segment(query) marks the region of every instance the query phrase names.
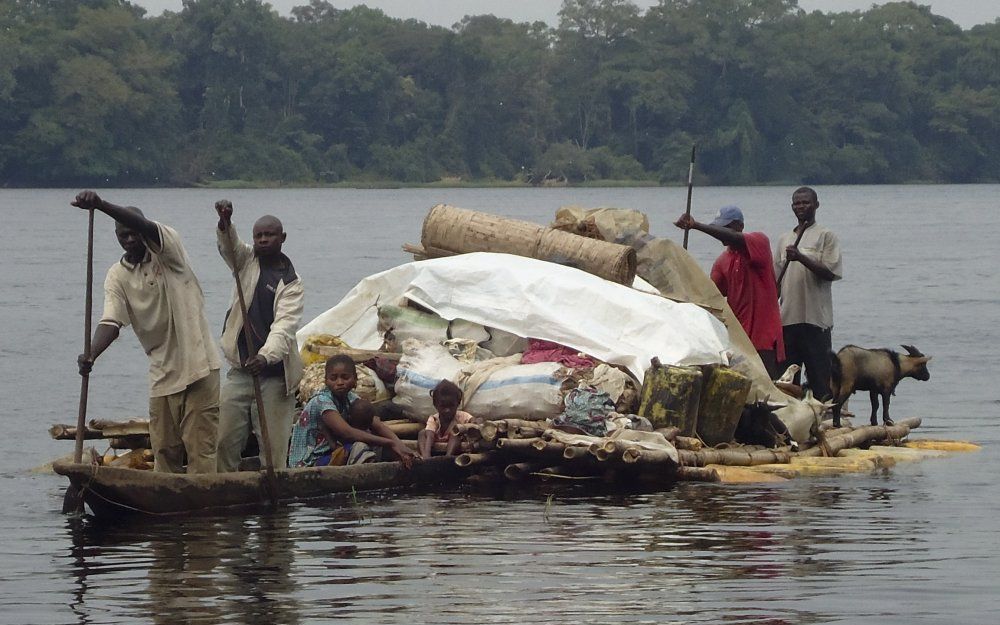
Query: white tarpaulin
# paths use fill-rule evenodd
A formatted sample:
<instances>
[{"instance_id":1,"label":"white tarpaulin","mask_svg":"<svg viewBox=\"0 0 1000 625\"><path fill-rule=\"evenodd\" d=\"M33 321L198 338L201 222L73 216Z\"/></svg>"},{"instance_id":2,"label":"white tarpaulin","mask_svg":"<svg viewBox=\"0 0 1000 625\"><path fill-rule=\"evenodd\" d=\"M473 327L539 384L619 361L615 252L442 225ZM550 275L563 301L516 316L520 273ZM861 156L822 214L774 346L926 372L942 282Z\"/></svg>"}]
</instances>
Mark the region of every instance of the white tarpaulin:
<instances>
[{"instance_id":1,"label":"white tarpaulin","mask_svg":"<svg viewBox=\"0 0 1000 625\"><path fill-rule=\"evenodd\" d=\"M409 263L364 279L335 306L305 325L297 334L300 345L310 336L321 333L338 335L354 348L378 349L383 341L377 330L376 306L411 300L449 320L463 319L523 336L557 342L605 361L627 367L640 381L652 357L658 357L662 363L692 365L728 362L729 341L726 327L708 312L693 304L679 303L626 287L569 267L518 256L490 253L476 253Z\"/></svg>"}]
</instances>

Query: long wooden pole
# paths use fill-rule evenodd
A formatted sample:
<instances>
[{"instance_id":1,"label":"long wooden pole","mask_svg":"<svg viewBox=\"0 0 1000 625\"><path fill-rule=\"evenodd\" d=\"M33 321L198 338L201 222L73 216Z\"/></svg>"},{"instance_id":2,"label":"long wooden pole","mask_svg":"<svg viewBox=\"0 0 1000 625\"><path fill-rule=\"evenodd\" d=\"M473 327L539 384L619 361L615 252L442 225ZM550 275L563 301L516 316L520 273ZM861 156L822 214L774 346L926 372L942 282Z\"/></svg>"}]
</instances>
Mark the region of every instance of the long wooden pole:
<instances>
[{"instance_id":1,"label":"long wooden pole","mask_svg":"<svg viewBox=\"0 0 1000 625\"><path fill-rule=\"evenodd\" d=\"M85 315L84 358L90 360L92 347L91 339L93 296L93 250L94 228L94 209L90 209L88 224L87 275L85 305ZM89 388L89 372L81 374L81 387L75 443L74 462L78 464L82 461L83 444L87 411Z\"/></svg>"},{"instance_id":2,"label":"long wooden pole","mask_svg":"<svg viewBox=\"0 0 1000 625\"><path fill-rule=\"evenodd\" d=\"M780 295L780 287L790 262L786 256L781 270L776 280L777 289ZM792 246L797 248L806 230L813 225L813 222L805 222L799 232Z\"/></svg>"},{"instance_id":3,"label":"long wooden pole","mask_svg":"<svg viewBox=\"0 0 1000 625\"><path fill-rule=\"evenodd\" d=\"M692 145L689 169L687 193L686 208L686 215L690 216L691 212L693 185L693 172L695 163L696 151L696 145ZM686 251L688 247L688 239L690 230L686 228L684 231L683 242L683 247Z\"/></svg>"},{"instance_id":4,"label":"long wooden pole","mask_svg":"<svg viewBox=\"0 0 1000 625\"><path fill-rule=\"evenodd\" d=\"M263 448L266 462L266 475L265 484L271 504L277 506L278 495L277 480L275 475L273 458L259 378L256 374L251 374L254 396L257 408L262 441L260 441ZM227 242L227 250L232 261L232 272L235 280L242 319L243 331L248 357L254 353L251 335L251 329L247 311L247 307L236 261L235 252L231 237L231 232L227 232L224 238ZM227 224L227 229L233 227L231 222Z\"/></svg>"}]
</instances>

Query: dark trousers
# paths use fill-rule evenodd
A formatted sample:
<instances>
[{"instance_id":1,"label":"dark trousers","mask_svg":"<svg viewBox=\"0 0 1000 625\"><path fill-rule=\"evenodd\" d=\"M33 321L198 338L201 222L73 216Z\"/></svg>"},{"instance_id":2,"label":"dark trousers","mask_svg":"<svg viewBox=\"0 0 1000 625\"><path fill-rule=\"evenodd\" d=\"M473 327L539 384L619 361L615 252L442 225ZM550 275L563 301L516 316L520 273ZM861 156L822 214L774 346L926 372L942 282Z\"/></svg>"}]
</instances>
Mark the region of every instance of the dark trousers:
<instances>
[{"instance_id":1,"label":"dark trousers","mask_svg":"<svg viewBox=\"0 0 1000 625\"><path fill-rule=\"evenodd\" d=\"M831 330L808 324L784 325L783 330L786 358L780 368L783 372L790 364L798 364L804 367L809 389L811 389L815 398L826 401L831 395L830 387L832 343Z\"/></svg>"}]
</instances>

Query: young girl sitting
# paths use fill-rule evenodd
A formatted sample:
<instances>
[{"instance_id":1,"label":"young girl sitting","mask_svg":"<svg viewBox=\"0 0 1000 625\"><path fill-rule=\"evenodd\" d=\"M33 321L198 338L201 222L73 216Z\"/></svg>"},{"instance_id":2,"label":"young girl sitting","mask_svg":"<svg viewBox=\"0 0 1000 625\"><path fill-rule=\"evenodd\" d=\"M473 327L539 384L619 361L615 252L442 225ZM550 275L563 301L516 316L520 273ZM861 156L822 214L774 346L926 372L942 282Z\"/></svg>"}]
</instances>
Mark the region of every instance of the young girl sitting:
<instances>
[{"instance_id":1,"label":"young girl sitting","mask_svg":"<svg viewBox=\"0 0 1000 625\"><path fill-rule=\"evenodd\" d=\"M403 444L398 437L371 412L371 404L359 398L353 390L357 383L357 369L352 357L339 354L327 360L325 367L325 387L308 401L292 431L289 459L289 467L330 466L360 463L377 459L373 447L388 450L409 469L417 455Z\"/></svg>"},{"instance_id":2,"label":"young girl sitting","mask_svg":"<svg viewBox=\"0 0 1000 625\"><path fill-rule=\"evenodd\" d=\"M457 385L448 380L441 380L430 392L434 407L438 412L428 418L425 429L418 434L418 446L422 458L431 458L434 443L447 443L445 455L450 456L454 455L458 449L459 439L451 433L452 424L465 424L473 422L474 418L471 414L458 410L464 394Z\"/></svg>"}]
</instances>

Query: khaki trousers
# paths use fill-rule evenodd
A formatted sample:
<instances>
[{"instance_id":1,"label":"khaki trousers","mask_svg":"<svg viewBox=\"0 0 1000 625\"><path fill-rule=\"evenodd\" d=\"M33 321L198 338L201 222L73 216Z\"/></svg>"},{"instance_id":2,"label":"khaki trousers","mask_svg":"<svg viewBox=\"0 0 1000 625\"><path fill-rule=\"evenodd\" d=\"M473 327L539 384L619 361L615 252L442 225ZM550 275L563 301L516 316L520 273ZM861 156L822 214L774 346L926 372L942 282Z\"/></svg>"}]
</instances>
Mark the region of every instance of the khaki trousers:
<instances>
[{"instance_id":1,"label":"khaki trousers","mask_svg":"<svg viewBox=\"0 0 1000 625\"><path fill-rule=\"evenodd\" d=\"M242 451L248 439L251 426L261 448L260 455L261 466L267 466L256 403L253 392L252 376L243 370L233 368L229 370L221 395L217 451L217 471L222 472L237 471ZM259 377L273 460L276 468L285 468L287 464L288 448L291 431L294 420L295 396L287 393L284 376Z\"/></svg>"},{"instance_id":2,"label":"khaki trousers","mask_svg":"<svg viewBox=\"0 0 1000 625\"><path fill-rule=\"evenodd\" d=\"M154 470L160 472L183 473L186 453L188 473L214 473L216 469L216 435L219 418L219 394L220 378L218 370L212 370L208 375L187 386L183 391L169 395L150 398L149 405L151 446L154 456Z\"/></svg>"}]
</instances>

